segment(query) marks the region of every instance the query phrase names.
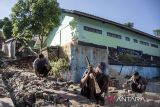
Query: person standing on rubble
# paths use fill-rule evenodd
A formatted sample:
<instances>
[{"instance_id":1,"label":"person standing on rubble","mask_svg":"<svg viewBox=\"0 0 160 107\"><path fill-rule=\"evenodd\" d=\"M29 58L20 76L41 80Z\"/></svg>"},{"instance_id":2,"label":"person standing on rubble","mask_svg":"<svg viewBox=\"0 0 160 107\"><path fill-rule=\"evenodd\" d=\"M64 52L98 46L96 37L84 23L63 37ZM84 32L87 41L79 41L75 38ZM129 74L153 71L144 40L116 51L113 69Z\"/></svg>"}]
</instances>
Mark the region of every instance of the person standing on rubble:
<instances>
[{"instance_id":1,"label":"person standing on rubble","mask_svg":"<svg viewBox=\"0 0 160 107\"><path fill-rule=\"evenodd\" d=\"M134 92L141 93L145 92L147 84L147 82L145 78L141 76L140 76L138 72L135 72L131 78L122 86L125 87L130 83L131 90Z\"/></svg>"},{"instance_id":2,"label":"person standing on rubble","mask_svg":"<svg viewBox=\"0 0 160 107\"><path fill-rule=\"evenodd\" d=\"M35 73L37 76L41 76L45 77L49 74L48 73L51 69L51 67L48 60L46 59L42 53L41 52L38 56L38 58L36 58L33 64L33 66Z\"/></svg>"},{"instance_id":3,"label":"person standing on rubble","mask_svg":"<svg viewBox=\"0 0 160 107\"><path fill-rule=\"evenodd\" d=\"M86 97L92 101L102 101L104 104L104 98L102 97L102 93L105 92L109 91L108 90L109 80L109 76L105 74L106 68L106 64L104 62L100 62L96 68L95 69L91 67L93 66L89 66L84 73L80 82L80 87L82 88L81 91L81 95L85 96Z\"/></svg>"}]
</instances>

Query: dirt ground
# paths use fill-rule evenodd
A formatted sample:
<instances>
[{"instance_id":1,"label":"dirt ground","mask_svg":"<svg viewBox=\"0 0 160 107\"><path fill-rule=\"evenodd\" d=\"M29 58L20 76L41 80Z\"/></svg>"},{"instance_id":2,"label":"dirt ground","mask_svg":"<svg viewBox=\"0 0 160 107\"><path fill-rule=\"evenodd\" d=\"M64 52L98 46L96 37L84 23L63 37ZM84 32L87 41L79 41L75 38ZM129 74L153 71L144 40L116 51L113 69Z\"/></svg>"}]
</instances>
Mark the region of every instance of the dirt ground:
<instances>
[{"instance_id":1,"label":"dirt ground","mask_svg":"<svg viewBox=\"0 0 160 107\"><path fill-rule=\"evenodd\" d=\"M16 107L33 107L31 106L37 107L41 107L64 106L89 106L96 105L84 97L80 95L80 89L78 84L74 84L74 83L70 81L68 82L59 82L55 80L52 76L48 76L47 78L37 77L34 73L28 72L26 72L22 70L13 68L10 68L5 71L6 72L1 73L2 75L2 79L1 79L6 87L3 92L1 90L0 96L1 94L1 98L11 98L13 102Z\"/></svg>"},{"instance_id":2,"label":"dirt ground","mask_svg":"<svg viewBox=\"0 0 160 107\"><path fill-rule=\"evenodd\" d=\"M13 103L15 107L97 107L101 105L95 103L80 95L80 89L79 84L75 84L71 81L65 82L67 81L57 81L53 76L49 76L46 78L40 78L36 76L33 72L32 68L26 68L28 67L23 68L22 66L20 67L15 66L15 64L10 65L7 69L0 70L1 77L0 80L0 86L3 86L3 88L0 88L0 98L8 98L12 100L12 106L8 107L13 107ZM143 93L144 94L131 93L130 90L125 90L121 88L115 87L109 87L109 92L103 95L105 99L105 107L160 107L160 81L156 81L154 80L149 82L147 89L147 92ZM119 85L123 85L122 84L125 80L123 76L119 76L116 74L113 75L117 77L116 79L119 80Z\"/></svg>"}]
</instances>

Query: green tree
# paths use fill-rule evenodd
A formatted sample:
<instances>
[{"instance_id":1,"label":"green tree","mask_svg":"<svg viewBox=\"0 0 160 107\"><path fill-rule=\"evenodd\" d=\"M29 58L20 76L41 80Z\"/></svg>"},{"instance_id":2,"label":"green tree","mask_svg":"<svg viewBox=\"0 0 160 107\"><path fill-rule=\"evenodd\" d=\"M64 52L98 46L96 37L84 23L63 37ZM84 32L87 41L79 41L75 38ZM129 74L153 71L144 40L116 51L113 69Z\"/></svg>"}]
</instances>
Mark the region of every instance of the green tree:
<instances>
[{"instance_id":1,"label":"green tree","mask_svg":"<svg viewBox=\"0 0 160 107\"><path fill-rule=\"evenodd\" d=\"M78 33L76 29L77 29L77 22L74 18L73 20L69 22L70 27L72 31L71 35L72 33L72 40L74 40L74 41L78 39Z\"/></svg>"},{"instance_id":2,"label":"green tree","mask_svg":"<svg viewBox=\"0 0 160 107\"><path fill-rule=\"evenodd\" d=\"M159 36L160 38L160 29L155 29L157 30L153 30L153 32L155 36Z\"/></svg>"},{"instance_id":3,"label":"green tree","mask_svg":"<svg viewBox=\"0 0 160 107\"><path fill-rule=\"evenodd\" d=\"M126 26L132 28L134 27L134 23L132 22L128 22L123 24Z\"/></svg>"},{"instance_id":4,"label":"green tree","mask_svg":"<svg viewBox=\"0 0 160 107\"><path fill-rule=\"evenodd\" d=\"M12 22L8 17L4 17L6 18L0 20L0 30L1 28L5 39L8 39L12 37L12 27L13 29L12 24Z\"/></svg>"},{"instance_id":5,"label":"green tree","mask_svg":"<svg viewBox=\"0 0 160 107\"><path fill-rule=\"evenodd\" d=\"M1 18L0 21L0 26L1 30L4 24L4 22Z\"/></svg>"},{"instance_id":6,"label":"green tree","mask_svg":"<svg viewBox=\"0 0 160 107\"><path fill-rule=\"evenodd\" d=\"M59 25L59 20L60 10L59 5L56 0L18 0L18 2L16 3L12 9L12 14L11 14L13 22L13 36L17 38L22 39L25 41L31 40L32 38L33 37L38 36L40 41L40 48L42 49L44 46L44 39L47 38L48 35L51 30Z\"/></svg>"}]
</instances>

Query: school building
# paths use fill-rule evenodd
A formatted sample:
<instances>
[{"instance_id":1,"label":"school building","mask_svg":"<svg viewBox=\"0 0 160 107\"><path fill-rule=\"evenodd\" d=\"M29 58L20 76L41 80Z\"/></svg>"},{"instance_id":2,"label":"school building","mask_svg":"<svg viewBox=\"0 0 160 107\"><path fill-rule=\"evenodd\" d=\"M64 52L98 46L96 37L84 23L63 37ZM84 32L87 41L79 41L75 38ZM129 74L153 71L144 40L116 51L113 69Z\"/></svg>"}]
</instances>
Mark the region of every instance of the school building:
<instances>
[{"instance_id":1,"label":"school building","mask_svg":"<svg viewBox=\"0 0 160 107\"><path fill-rule=\"evenodd\" d=\"M92 64L95 64L101 61L105 62L110 65L121 65L132 66L153 67L160 68L160 38L144 32L113 21L106 19L93 15L86 13L74 10L70 10L62 9L62 13L60 17L60 26L55 29L50 33L47 41L47 45L50 46L60 46L64 47L64 51L65 51L70 61L72 67L73 75L74 73L74 79L77 79L75 76L78 75L78 80L79 80L85 69L87 65L86 66L85 56L88 56Z\"/></svg>"}]
</instances>

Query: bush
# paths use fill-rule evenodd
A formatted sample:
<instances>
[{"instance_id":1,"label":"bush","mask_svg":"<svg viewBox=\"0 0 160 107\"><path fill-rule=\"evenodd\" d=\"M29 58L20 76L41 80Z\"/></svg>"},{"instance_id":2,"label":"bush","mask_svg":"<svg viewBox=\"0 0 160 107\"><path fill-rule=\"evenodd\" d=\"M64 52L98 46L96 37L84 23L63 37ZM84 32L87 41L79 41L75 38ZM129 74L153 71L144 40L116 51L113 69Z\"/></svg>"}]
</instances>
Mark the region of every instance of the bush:
<instances>
[{"instance_id":1,"label":"bush","mask_svg":"<svg viewBox=\"0 0 160 107\"><path fill-rule=\"evenodd\" d=\"M61 77L61 74L66 71L69 70L70 66L70 64L68 63L66 59L62 58L61 58L56 61L51 61L52 70L51 70L50 74L51 74L58 78L59 77Z\"/></svg>"}]
</instances>

